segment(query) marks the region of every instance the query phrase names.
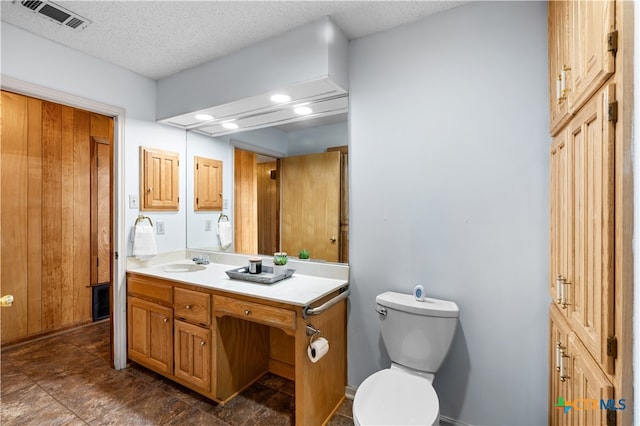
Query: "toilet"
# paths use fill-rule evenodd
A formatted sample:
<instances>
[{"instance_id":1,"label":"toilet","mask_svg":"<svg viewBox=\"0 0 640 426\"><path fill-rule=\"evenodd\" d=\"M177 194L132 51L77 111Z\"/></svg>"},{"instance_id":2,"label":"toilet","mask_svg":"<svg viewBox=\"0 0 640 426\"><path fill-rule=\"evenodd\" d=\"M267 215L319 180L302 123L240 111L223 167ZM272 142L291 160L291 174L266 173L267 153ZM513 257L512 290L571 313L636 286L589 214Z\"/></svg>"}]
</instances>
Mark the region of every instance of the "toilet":
<instances>
[{"instance_id":1,"label":"toilet","mask_svg":"<svg viewBox=\"0 0 640 426\"><path fill-rule=\"evenodd\" d=\"M394 292L386 292L377 296L376 300L383 341L392 362L390 368L379 371L366 378L358 388L353 401L353 419L355 425L439 425L439 399L432 385L434 376L448 353L455 333L459 311L458 307L454 302L429 298L419 301L413 295Z\"/></svg>"}]
</instances>

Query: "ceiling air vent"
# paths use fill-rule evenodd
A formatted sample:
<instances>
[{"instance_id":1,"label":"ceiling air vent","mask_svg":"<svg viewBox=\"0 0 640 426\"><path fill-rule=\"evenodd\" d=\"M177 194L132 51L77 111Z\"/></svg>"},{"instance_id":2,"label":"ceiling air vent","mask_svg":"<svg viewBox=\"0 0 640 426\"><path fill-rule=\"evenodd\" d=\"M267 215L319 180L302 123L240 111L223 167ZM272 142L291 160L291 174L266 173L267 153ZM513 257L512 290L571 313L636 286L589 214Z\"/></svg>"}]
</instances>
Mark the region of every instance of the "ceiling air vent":
<instances>
[{"instance_id":1,"label":"ceiling air vent","mask_svg":"<svg viewBox=\"0 0 640 426\"><path fill-rule=\"evenodd\" d=\"M87 27L92 22L87 19L61 6L50 1L25 0L21 2L22 5L35 13L61 25L74 29L81 30Z\"/></svg>"}]
</instances>

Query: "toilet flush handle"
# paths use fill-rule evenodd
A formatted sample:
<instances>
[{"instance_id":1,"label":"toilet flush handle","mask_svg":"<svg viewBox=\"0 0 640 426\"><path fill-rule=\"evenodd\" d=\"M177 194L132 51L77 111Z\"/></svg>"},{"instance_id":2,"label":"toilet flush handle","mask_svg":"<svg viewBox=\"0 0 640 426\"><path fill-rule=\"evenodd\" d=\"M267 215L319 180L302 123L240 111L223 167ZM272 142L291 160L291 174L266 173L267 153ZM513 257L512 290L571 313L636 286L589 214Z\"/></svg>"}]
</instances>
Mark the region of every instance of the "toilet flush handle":
<instances>
[{"instance_id":1,"label":"toilet flush handle","mask_svg":"<svg viewBox=\"0 0 640 426\"><path fill-rule=\"evenodd\" d=\"M378 305L376 308L376 312L381 315L386 316L387 314L387 309L384 307Z\"/></svg>"}]
</instances>

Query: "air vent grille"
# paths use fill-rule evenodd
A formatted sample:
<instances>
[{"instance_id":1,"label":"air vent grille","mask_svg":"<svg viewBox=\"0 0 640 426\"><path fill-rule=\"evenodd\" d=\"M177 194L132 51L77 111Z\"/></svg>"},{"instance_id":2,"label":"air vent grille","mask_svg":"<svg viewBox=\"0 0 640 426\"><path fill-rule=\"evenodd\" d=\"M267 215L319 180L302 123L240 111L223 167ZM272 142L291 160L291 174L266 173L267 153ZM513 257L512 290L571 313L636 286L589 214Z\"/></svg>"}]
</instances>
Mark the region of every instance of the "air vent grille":
<instances>
[{"instance_id":1,"label":"air vent grille","mask_svg":"<svg viewBox=\"0 0 640 426\"><path fill-rule=\"evenodd\" d=\"M23 0L22 5L30 9L35 11L43 2L41 1L24 1Z\"/></svg>"},{"instance_id":2,"label":"air vent grille","mask_svg":"<svg viewBox=\"0 0 640 426\"><path fill-rule=\"evenodd\" d=\"M24 0L20 4L40 16L45 17L51 21L64 26L77 30L83 30L92 22L87 19L51 1L45 0L41 1L37 0Z\"/></svg>"}]
</instances>

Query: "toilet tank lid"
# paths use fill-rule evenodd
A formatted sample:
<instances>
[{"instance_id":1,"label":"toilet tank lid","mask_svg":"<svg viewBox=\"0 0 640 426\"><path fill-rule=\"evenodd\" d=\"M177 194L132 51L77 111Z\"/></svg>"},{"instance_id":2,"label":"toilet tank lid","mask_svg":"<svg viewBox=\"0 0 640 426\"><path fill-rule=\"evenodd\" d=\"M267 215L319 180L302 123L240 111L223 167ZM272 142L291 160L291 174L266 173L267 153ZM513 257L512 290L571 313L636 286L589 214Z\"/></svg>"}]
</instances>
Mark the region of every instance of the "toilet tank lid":
<instances>
[{"instance_id":1,"label":"toilet tank lid","mask_svg":"<svg viewBox=\"0 0 640 426\"><path fill-rule=\"evenodd\" d=\"M431 298L425 298L424 301L417 301L412 294L408 294L393 292L386 292L376 296L376 302L385 307L420 315L436 317L449 317L454 318L459 316L459 308L455 302Z\"/></svg>"}]
</instances>

